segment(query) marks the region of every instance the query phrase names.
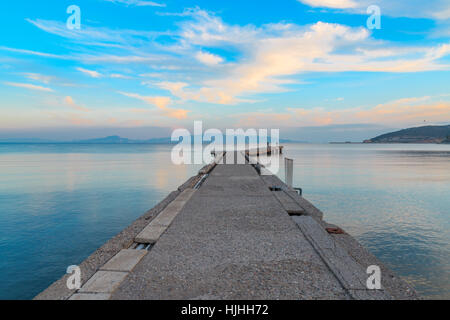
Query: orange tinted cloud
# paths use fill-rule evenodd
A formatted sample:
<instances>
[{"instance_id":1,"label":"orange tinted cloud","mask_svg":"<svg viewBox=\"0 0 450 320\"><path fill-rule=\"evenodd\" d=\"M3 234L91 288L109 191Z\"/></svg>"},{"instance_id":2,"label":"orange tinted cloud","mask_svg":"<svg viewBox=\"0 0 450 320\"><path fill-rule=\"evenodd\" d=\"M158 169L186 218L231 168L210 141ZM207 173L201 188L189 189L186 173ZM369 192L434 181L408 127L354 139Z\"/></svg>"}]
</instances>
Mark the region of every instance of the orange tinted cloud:
<instances>
[{"instance_id":1,"label":"orange tinted cloud","mask_svg":"<svg viewBox=\"0 0 450 320\"><path fill-rule=\"evenodd\" d=\"M71 96L66 96L64 99L64 103L70 107L76 110L85 112L89 112L90 110L84 107L77 105L74 100Z\"/></svg>"},{"instance_id":2,"label":"orange tinted cloud","mask_svg":"<svg viewBox=\"0 0 450 320\"><path fill-rule=\"evenodd\" d=\"M25 83L6 82L3 84L10 86L28 89L33 90L49 92L53 92L54 91L50 88L44 87L42 86Z\"/></svg>"},{"instance_id":3,"label":"orange tinted cloud","mask_svg":"<svg viewBox=\"0 0 450 320\"><path fill-rule=\"evenodd\" d=\"M376 106L368 109L360 108L352 108L337 110L327 110L323 108L315 108L311 109L299 108L288 108L286 112L282 113L263 113L259 112L240 114L235 116L238 120L236 125L247 127L264 127L311 126L319 126L337 124L353 124L357 123L376 124L388 124L405 125L425 122L441 122L450 119L450 102L444 101L430 102L431 97L421 97L419 98L411 98L401 99Z\"/></svg>"},{"instance_id":4,"label":"orange tinted cloud","mask_svg":"<svg viewBox=\"0 0 450 320\"><path fill-rule=\"evenodd\" d=\"M286 90L285 84L296 83L292 76L308 72L383 72L400 73L439 70L449 70L450 66L439 59L450 54L450 46L446 43L430 47L400 47L392 45L386 50L387 44L374 40L369 30L363 27L356 28L338 24L319 22L306 27L284 23L272 24L259 28L250 28L228 25L219 18L212 16L205 12L196 12L200 16L197 23L186 24L183 35L188 42L207 46L232 45L242 49L244 58L227 65L225 71L207 78L199 83L161 82L156 84L161 88L167 90L180 99L229 105L241 102L253 102L244 98L254 94L273 92L282 92ZM331 6L340 7L350 7L355 2L348 0L310 0L316 3L327 3Z\"/></svg>"},{"instance_id":5,"label":"orange tinted cloud","mask_svg":"<svg viewBox=\"0 0 450 320\"><path fill-rule=\"evenodd\" d=\"M76 115L71 115L69 119L70 123L71 123L75 125L91 125L95 123L92 120L80 117Z\"/></svg>"},{"instance_id":6,"label":"orange tinted cloud","mask_svg":"<svg viewBox=\"0 0 450 320\"><path fill-rule=\"evenodd\" d=\"M187 118L188 110L180 109L176 109L168 107L172 101L170 97L157 96L153 97L149 96L142 96L138 94L122 92L118 92L123 95L143 101L148 104L150 104L155 106L162 111L162 114L170 118L183 119ZM131 112L138 113L145 113L146 109L135 108L130 110Z\"/></svg>"}]
</instances>

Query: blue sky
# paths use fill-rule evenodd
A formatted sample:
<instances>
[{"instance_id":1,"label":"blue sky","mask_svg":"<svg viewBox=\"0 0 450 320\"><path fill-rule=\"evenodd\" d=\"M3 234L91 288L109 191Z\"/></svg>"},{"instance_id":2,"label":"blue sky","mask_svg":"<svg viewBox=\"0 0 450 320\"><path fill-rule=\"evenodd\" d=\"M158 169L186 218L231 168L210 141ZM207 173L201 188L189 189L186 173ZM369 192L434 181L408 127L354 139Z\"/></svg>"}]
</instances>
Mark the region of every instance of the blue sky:
<instances>
[{"instance_id":1,"label":"blue sky","mask_svg":"<svg viewBox=\"0 0 450 320\"><path fill-rule=\"evenodd\" d=\"M295 138L295 128L321 127L364 128L393 128L450 122L450 2L446 0L421 1L417 0L379 1L351 0L214 1L71 0L67 1L1 1L0 9L2 35L0 45L0 135L26 133L37 136L43 132L77 132L99 134L99 128L105 128L112 132L117 129L137 128L142 136L147 127L191 127L194 120L203 120L206 127L229 128L235 127L280 128ZM368 30L366 23L368 5L378 5L381 10L381 29ZM69 30L66 24L69 14L65 11L71 4L81 8L81 30Z\"/></svg>"}]
</instances>

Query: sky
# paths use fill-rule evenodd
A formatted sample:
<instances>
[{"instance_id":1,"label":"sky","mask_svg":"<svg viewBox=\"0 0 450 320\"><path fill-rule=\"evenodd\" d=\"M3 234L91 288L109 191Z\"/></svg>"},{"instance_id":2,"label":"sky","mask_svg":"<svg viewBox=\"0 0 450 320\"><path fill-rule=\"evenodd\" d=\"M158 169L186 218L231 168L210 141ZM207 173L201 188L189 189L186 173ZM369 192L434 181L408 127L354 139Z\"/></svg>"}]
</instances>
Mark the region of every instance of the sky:
<instances>
[{"instance_id":1,"label":"sky","mask_svg":"<svg viewBox=\"0 0 450 320\"><path fill-rule=\"evenodd\" d=\"M283 0L277 1L155 0L58 0L18 0L0 2L0 138L85 138L122 133L128 138L148 138L164 136L174 128L192 128L194 121L202 120L205 128L279 128L281 137L304 141L327 137L349 140L359 140L396 129L427 124L450 124L450 0ZM371 4L380 8L380 29L368 28L368 8ZM71 4L80 7L80 17L80 29L69 28L67 22L73 14L66 11Z\"/></svg>"}]
</instances>

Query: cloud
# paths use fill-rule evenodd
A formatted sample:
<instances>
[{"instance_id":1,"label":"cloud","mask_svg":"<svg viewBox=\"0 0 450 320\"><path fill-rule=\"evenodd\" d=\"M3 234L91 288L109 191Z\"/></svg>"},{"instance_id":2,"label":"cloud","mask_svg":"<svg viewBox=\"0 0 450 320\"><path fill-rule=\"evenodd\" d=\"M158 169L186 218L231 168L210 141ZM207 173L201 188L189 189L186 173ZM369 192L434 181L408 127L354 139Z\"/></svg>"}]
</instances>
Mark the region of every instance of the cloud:
<instances>
[{"instance_id":1,"label":"cloud","mask_svg":"<svg viewBox=\"0 0 450 320\"><path fill-rule=\"evenodd\" d=\"M425 1L419 0L379 0L375 1L371 0L296 0L311 7L326 8L341 10L349 13L366 14L367 8L371 5L378 5L381 9L381 14L397 17L426 18L440 20L445 20L450 18L450 5L448 0L429 0Z\"/></svg>"},{"instance_id":2,"label":"cloud","mask_svg":"<svg viewBox=\"0 0 450 320\"><path fill-rule=\"evenodd\" d=\"M205 87L198 89L194 89L186 88L190 85L188 83L180 82L161 82L156 84L160 88L167 90L173 95L179 98L183 101L187 101L191 100L193 101L214 103L221 104L234 104L240 101L245 103L245 99L239 99L224 90L220 88Z\"/></svg>"},{"instance_id":3,"label":"cloud","mask_svg":"<svg viewBox=\"0 0 450 320\"><path fill-rule=\"evenodd\" d=\"M143 101L148 104L154 105L155 106L162 111L165 116L172 118L179 119L183 119L187 118L188 111L183 109L177 109L169 108L168 105L171 104L171 98L167 97L158 96L154 97L146 96L142 96L138 94L132 93L122 92L118 92L121 94L128 97L137 99ZM134 113L136 110L143 111L142 109L133 109Z\"/></svg>"},{"instance_id":4,"label":"cloud","mask_svg":"<svg viewBox=\"0 0 450 320\"><path fill-rule=\"evenodd\" d=\"M351 27L339 24L322 22L302 26L291 23L275 23L258 26L228 24L219 17L206 11L196 8L184 10L182 19L177 30L162 32L112 29L85 26L81 31L68 30L63 22L40 20L27 20L44 31L64 37L73 42L93 45L69 56L86 64L101 65L102 70L107 70L115 64L128 64L130 73L141 74L144 66L146 74L158 70L161 76L150 85L166 90L174 97L184 102L191 101L230 105L246 102L256 102L255 95L282 92L292 89L292 85L298 85L298 77L306 73L331 72L383 72L398 73L449 70L450 66L442 59L450 54L450 44L445 43L426 46L408 46L375 39L365 27ZM221 57L211 53L216 49L228 49L236 54L236 60L228 63ZM321 1L338 6L351 2L361 6L362 1ZM103 76L98 72L80 68L78 70L97 78ZM158 41L163 34L164 40Z\"/></svg>"},{"instance_id":5,"label":"cloud","mask_svg":"<svg viewBox=\"0 0 450 320\"><path fill-rule=\"evenodd\" d=\"M31 84L25 83L6 82L3 83L6 85L16 87L24 88L32 90L43 91L48 92L52 92L54 91L50 88L45 87Z\"/></svg>"},{"instance_id":6,"label":"cloud","mask_svg":"<svg viewBox=\"0 0 450 320\"><path fill-rule=\"evenodd\" d=\"M439 20L446 20L450 19L450 4L448 7L444 9L439 11L435 11L433 14L434 17Z\"/></svg>"},{"instance_id":7,"label":"cloud","mask_svg":"<svg viewBox=\"0 0 450 320\"><path fill-rule=\"evenodd\" d=\"M201 51L196 54L196 59L202 63L206 65L213 66L217 65L223 62L223 58L222 58L219 56L206 52L203 52Z\"/></svg>"},{"instance_id":8,"label":"cloud","mask_svg":"<svg viewBox=\"0 0 450 320\"><path fill-rule=\"evenodd\" d=\"M364 107L342 109L328 110L321 108L313 108L309 109L301 108L287 108L285 112L275 113L257 112L238 114L232 117L238 120L236 126L253 127L263 126L268 127L291 127L314 126L360 124L376 124L409 126L424 123L436 123L440 122L444 119L450 119L450 101L431 101L433 97L426 96L424 97L404 98L377 105L370 108L362 108Z\"/></svg>"},{"instance_id":9,"label":"cloud","mask_svg":"<svg viewBox=\"0 0 450 320\"><path fill-rule=\"evenodd\" d=\"M84 107L77 105L74 100L71 96L66 96L64 99L64 103L68 106L76 110L84 112L90 112L90 110Z\"/></svg>"},{"instance_id":10,"label":"cloud","mask_svg":"<svg viewBox=\"0 0 450 320\"><path fill-rule=\"evenodd\" d=\"M285 91L284 86L295 83L290 77L308 72L346 72L350 71L367 72L414 72L438 70L448 70L450 66L437 62L443 57L449 54L449 45L445 44L432 47L396 47L386 42L374 40L368 30L362 27L354 28L338 24L320 22L307 26L281 23L264 25L259 28L251 26L229 26L219 18L200 10L190 13L195 20L184 23L180 32L184 46L201 46L214 48L233 47L243 54L243 59L227 66L226 71L216 75L212 74L200 83L194 84L167 81L159 84L161 88L169 90L174 96L184 100L191 100L222 104L234 104L255 99L247 99L243 96L254 94Z\"/></svg>"},{"instance_id":11,"label":"cloud","mask_svg":"<svg viewBox=\"0 0 450 320\"><path fill-rule=\"evenodd\" d=\"M355 1L351 0L298 0L298 1L313 7L317 7L336 8L342 9L347 8L354 8L358 5Z\"/></svg>"},{"instance_id":12,"label":"cloud","mask_svg":"<svg viewBox=\"0 0 450 320\"><path fill-rule=\"evenodd\" d=\"M110 74L109 77L115 79L132 79L132 77L121 74Z\"/></svg>"},{"instance_id":13,"label":"cloud","mask_svg":"<svg viewBox=\"0 0 450 320\"><path fill-rule=\"evenodd\" d=\"M191 9L185 10L184 15L192 18L191 19L183 23L181 29L178 33L182 39L181 41L183 45L207 45L215 46L221 44L226 44L233 45L240 44L242 45L249 44L263 31L252 25L243 26L226 24L222 19L206 11L197 8Z\"/></svg>"},{"instance_id":14,"label":"cloud","mask_svg":"<svg viewBox=\"0 0 450 320\"><path fill-rule=\"evenodd\" d=\"M78 66L77 70L93 78L99 78L103 76L99 73L99 72L86 69L79 67Z\"/></svg>"},{"instance_id":15,"label":"cloud","mask_svg":"<svg viewBox=\"0 0 450 320\"><path fill-rule=\"evenodd\" d=\"M64 56L52 54L35 51L22 49L13 48L1 46L0 49L1 50L6 51L23 54L38 56L47 58L62 59L67 59L69 58Z\"/></svg>"},{"instance_id":16,"label":"cloud","mask_svg":"<svg viewBox=\"0 0 450 320\"><path fill-rule=\"evenodd\" d=\"M90 55L83 55L78 58L87 63L107 63L122 64L139 63L143 63L160 61L164 57L152 55L134 56L127 55L123 56L115 55L111 55L107 54L107 55L96 56Z\"/></svg>"},{"instance_id":17,"label":"cloud","mask_svg":"<svg viewBox=\"0 0 450 320\"><path fill-rule=\"evenodd\" d=\"M84 24L82 30L69 30L64 22L38 19L25 19L30 23L42 31L62 37L69 41L83 45L78 48L78 52L73 52L67 55L62 56L19 49L0 47L0 50L5 50L27 54L38 55L43 57L64 59L80 61L86 64L135 64L152 63L161 65L162 62L167 63L168 56L162 54L161 48L158 49L157 38L161 36L174 36L169 32L158 32L137 30L121 29L112 29L104 27L94 27Z\"/></svg>"},{"instance_id":18,"label":"cloud","mask_svg":"<svg viewBox=\"0 0 450 320\"><path fill-rule=\"evenodd\" d=\"M426 95L425 97L400 99L390 102L384 104L380 104L369 110L361 110L355 113L356 118L372 123L406 123L439 122L445 119L450 119L450 102L446 101L427 102L432 98Z\"/></svg>"},{"instance_id":19,"label":"cloud","mask_svg":"<svg viewBox=\"0 0 450 320\"><path fill-rule=\"evenodd\" d=\"M147 41L152 41L156 37L167 33L162 32L157 32L122 29L112 29L104 27L94 27L84 24L82 30L71 30L67 28L66 24L60 21L56 21L37 19L25 19L31 24L45 32L56 35L87 45L116 49L133 49L132 45L141 45Z\"/></svg>"},{"instance_id":20,"label":"cloud","mask_svg":"<svg viewBox=\"0 0 450 320\"><path fill-rule=\"evenodd\" d=\"M132 0L103 0L108 2L124 4L129 6L131 5L138 6L142 6L161 7L166 7L166 5L164 4L158 3L151 1Z\"/></svg>"},{"instance_id":21,"label":"cloud","mask_svg":"<svg viewBox=\"0 0 450 320\"><path fill-rule=\"evenodd\" d=\"M171 99L168 97L158 97L160 96L155 97L143 96L136 94L132 93L120 92L119 93L128 97L129 97L141 100L149 104L151 104L157 106L158 108L163 110L167 108L167 106L171 103Z\"/></svg>"},{"instance_id":22,"label":"cloud","mask_svg":"<svg viewBox=\"0 0 450 320\"><path fill-rule=\"evenodd\" d=\"M34 73L23 73L23 74L26 78L47 84L49 84L51 80L55 79L53 78L55 77Z\"/></svg>"}]
</instances>

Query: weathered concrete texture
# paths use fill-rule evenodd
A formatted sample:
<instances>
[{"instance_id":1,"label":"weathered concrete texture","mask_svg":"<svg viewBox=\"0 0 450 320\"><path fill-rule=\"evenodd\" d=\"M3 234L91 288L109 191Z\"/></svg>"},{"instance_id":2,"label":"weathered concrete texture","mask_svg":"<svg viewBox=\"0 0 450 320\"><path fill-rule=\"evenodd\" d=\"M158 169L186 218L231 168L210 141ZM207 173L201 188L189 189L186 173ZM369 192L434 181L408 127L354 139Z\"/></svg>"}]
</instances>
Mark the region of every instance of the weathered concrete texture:
<instances>
[{"instance_id":1,"label":"weathered concrete texture","mask_svg":"<svg viewBox=\"0 0 450 320\"><path fill-rule=\"evenodd\" d=\"M375 265L379 266L381 270L381 282L383 287L394 299L399 300L422 299L417 293L414 288L405 281L396 275L387 267L365 248L355 239L350 234L334 234L330 236L349 252L348 253L361 265L364 270L367 270L367 266Z\"/></svg>"},{"instance_id":2,"label":"weathered concrete texture","mask_svg":"<svg viewBox=\"0 0 450 320\"><path fill-rule=\"evenodd\" d=\"M223 157L222 164L226 164L230 165L234 164L235 165L240 165L247 164L249 163L245 156L243 152L226 152L224 156Z\"/></svg>"},{"instance_id":3,"label":"weathered concrete texture","mask_svg":"<svg viewBox=\"0 0 450 320\"><path fill-rule=\"evenodd\" d=\"M207 196L242 196L250 197L253 196L260 196L258 197L266 196L272 198L271 192L268 187L261 183L261 180L252 166L248 165L219 165L215 170L211 172L210 176L204 183L199 191L202 195Z\"/></svg>"},{"instance_id":4,"label":"weathered concrete texture","mask_svg":"<svg viewBox=\"0 0 450 320\"><path fill-rule=\"evenodd\" d=\"M193 176L176 190L170 194L153 208L132 223L132 224L110 240L79 264L81 271L82 285L95 274L94 273L121 250L129 248L133 243L136 237L148 224L154 218L183 191L187 188L192 187L201 176ZM49 287L34 298L36 300L65 300L72 296L77 291L68 289L66 284L69 274L65 274L58 280L53 283ZM63 269L61 273L66 272ZM78 262L74 261L75 265Z\"/></svg>"},{"instance_id":5,"label":"weathered concrete texture","mask_svg":"<svg viewBox=\"0 0 450 320\"><path fill-rule=\"evenodd\" d=\"M106 271L119 271L128 272L132 271L137 264L149 251L145 250L123 249L102 267L99 269Z\"/></svg>"},{"instance_id":6,"label":"weathered concrete texture","mask_svg":"<svg viewBox=\"0 0 450 320\"><path fill-rule=\"evenodd\" d=\"M358 263L362 266L363 270L366 270L369 265L376 265L380 267L382 272L382 284L386 291L395 299L421 299L413 287L396 275L387 267L366 249L355 239L350 235L346 233L338 235L331 235L333 239L337 240L341 245L354 259ZM336 226L328 224L327 222L323 220L323 212L320 210L303 197L298 195L294 190L292 190L276 176L272 175L266 175L261 177L262 179L268 186L276 185L281 186L289 192L298 204L305 210L305 214L314 218L323 228Z\"/></svg>"},{"instance_id":7,"label":"weathered concrete texture","mask_svg":"<svg viewBox=\"0 0 450 320\"><path fill-rule=\"evenodd\" d=\"M78 292L70 297L69 300L110 300L111 294L133 269L140 260L147 254L147 250L123 249L111 259L84 284Z\"/></svg>"},{"instance_id":8,"label":"weathered concrete texture","mask_svg":"<svg viewBox=\"0 0 450 320\"><path fill-rule=\"evenodd\" d=\"M292 199L304 210L305 214L311 216L317 220L323 220L323 213L303 197L299 195L295 190L289 187L276 176L274 175L262 175L261 177L267 186L281 186L290 194Z\"/></svg>"},{"instance_id":9,"label":"weathered concrete texture","mask_svg":"<svg viewBox=\"0 0 450 320\"><path fill-rule=\"evenodd\" d=\"M96 271L121 250L129 248L133 243L136 237L148 224L152 219L156 216L183 191L189 188L193 188L197 182L201 179L202 175L199 174L189 179L181 185L153 208L137 219L132 224L110 240L79 264L81 270L82 280L82 284L92 277ZM34 298L36 300L65 300L72 296L77 290L68 290L66 283L70 275L66 274L49 286L49 287ZM205 170L209 165L207 165L201 170Z\"/></svg>"},{"instance_id":10,"label":"weathered concrete texture","mask_svg":"<svg viewBox=\"0 0 450 320\"><path fill-rule=\"evenodd\" d=\"M78 293L73 295L68 299L71 300L109 300L111 294L107 293Z\"/></svg>"},{"instance_id":11,"label":"weathered concrete texture","mask_svg":"<svg viewBox=\"0 0 450 320\"><path fill-rule=\"evenodd\" d=\"M406 299L418 299L414 290L395 275L348 234L330 235L324 229L329 225L322 219L323 213L286 185L277 176L259 176L251 165L214 165L202 168L210 174L198 191L189 190L202 178L201 174L191 178L163 201L102 247L81 264L83 288L71 297L74 291L66 288L66 275L35 299L75 299L79 300L102 299L291 299ZM164 228L164 232L153 238L156 243L147 254L132 253L127 250L141 231L149 225ZM370 265L379 265L382 270L382 283L385 290L374 292L365 288L366 275L362 273ZM242 161L242 154L238 152L224 156L225 163L234 163L238 159ZM274 185L282 186L285 194L280 198L268 188ZM302 216L289 217L288 210L303 210Z\"/></svg>"},{"instance_id":12,"label":"weathered concrete texture","mask_svg":"<svg viewBox=\"0 0 450 320\"><path fill-rule=\"evenodd\" d=\"M278 199L285 210L291 215L305 215L306 211L298 204L298 202L293 199L287 192L283 191L273 191L273 195Z\"/></svg>"},{"instance_id":13,"label":"weathered concrete texture","mask_svg":"<svg viewBox=\"0 0 450 320\"><path fill-rule=\"evenodd\" d=\"M185 202L178 201L174 200L169 206L154 219L151 223L153 225L166 226L166 227L170 226L170 225L175 218L178 213L180 212L183 207L185 203Z\"/></svg>"},{"instance_id":14,"label":"weathered concrete texture","mask_svg":"<svg viewBox=\"0 0 450 320\"><path fill-rule=\"evenodd\" d=\"M185 190L173 201L176 202L183 202L183 204L189 200L195 192L196 190L190 188Z\"/></svg>"},{"instance_id":15,"label":"weathered concrete texture","mask_svg":"<svg viewBox=\"0 0 450 320\"><path fill-rule=\"evenodd\" d=\"M396 275L387 267L366 249L355 239L350 235L345 233L338 235L334 234L330 236L339 243L358 264L360 264L363 270L367 270L367 267L371 265L376 265L380 267L382 274L381 280L382 285L386 292L390 294L393 299L421 299L413 287ZM293 190L287 192L289 192L299 205L300 204L305 211L305 215L313 217L323 228L336 226L329 224L323 220L323 213L316 207L303 197L299 195ZM268 186L276 185L281 186L286 190L290 190L290 188L276 176L272 175L261 176ZM364 292L356 291L353 293L358 295L360 299L366 299Z\"/></svg>"},{"instance_id":16,"label":"weathered concrete texture","mask_svg":"<svg viewBox=\"0 0 450 320\"><path fill-rule=\"evenodd\" d=\"M202 299L202 297L213 297L217 299L350 299L349 295L306 239L293 221L250 165L218 165L201 187L193 196L160 239L112 295L112 299Z\"/></svg>"},{"instance_id":17,"label":"weathered concrete texture","mask_svg":"<svg viewBox=\"0 0 450 320\"><path fill-rule=\"evenodd\" d=\"M175 218L179 213L190 198L194 194L195 190L191 189L186 189L161 212L156 218L151 221L149 225L142 230L135 238L135 242L140 243L154 244L161 236L167 229Z\"/></svg>"},{"instance_id":18,"label":"weathered concrete texture","mask_svg":"<svg viewBox=\"0 0 450 320\"><path fill-rule=\"evenodd\" d=\"M197 175L192 177L185 182L180 186L178 187L178 191L182 192L184 190L188 188L193 188L200 179L201 179L202 175L200 174Z\"/></svg>"},{"instance_id":19,"label":"weathered concrete texture","mask_svg":"<svg viewBox=\"0 0 450 320\"><path fill-rule=\"evenodd\" d=\"M128 274L127 272L107 271L97 271L86 283L78 292L81 293L112 293L117 287L126 277Z\"/></svg>"},{"instance_id":20,"label":"weathered concrete texture","mask_svg":"<svg viewBox=\"0 0 450 320\"><path fill-rule=\"evenodd\" d=\"M161 236L168 228L168 226L155 225L151 224L150 224L141 232L136 236L135 241L135 242L140 243L148 244L152 244L156 243Z\"/></svg>"},{"instance_id":21,"label":"weathered concrete texture","mask_svg":"<svg viewBox=\"0 0 450 320\"><path fill-rule=\"evenodd\" d=\"M303 233L338 279L344 288L348 290L354 299L391 299L390 295L381 290L368 290L366 285L367 275L365 271L349 254L340 244L333 239L319 223L309 216L297 216L293 218Z\"/></svg>"},{"instance_id":22,"label":"weathered concrete texture","mask_svg":"<svg viewBox=\"0 0 450 320\"><path fill-rule=\"evenodd\" d=\"M169 227L172 222L196 190L192 189L186 189L159 214L151 223L151 225L156 225Z\"/></svg>"}]
</instances>

